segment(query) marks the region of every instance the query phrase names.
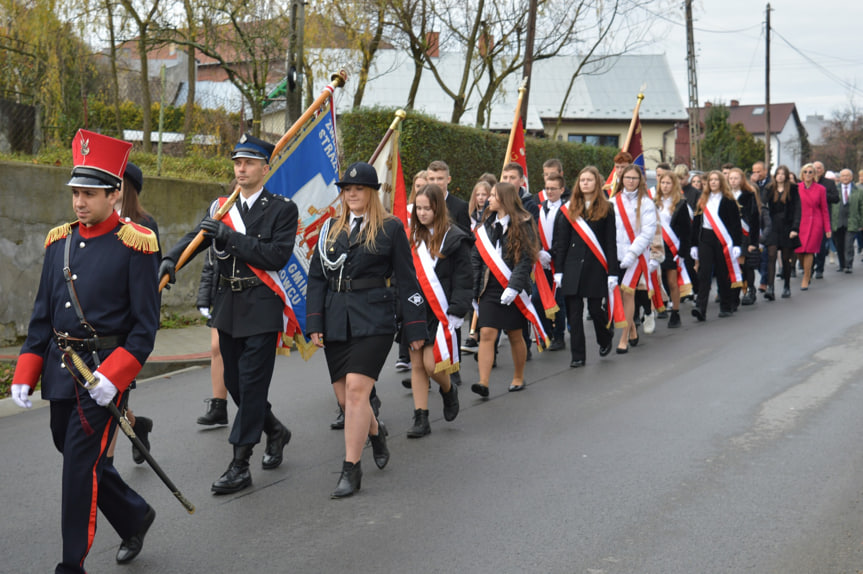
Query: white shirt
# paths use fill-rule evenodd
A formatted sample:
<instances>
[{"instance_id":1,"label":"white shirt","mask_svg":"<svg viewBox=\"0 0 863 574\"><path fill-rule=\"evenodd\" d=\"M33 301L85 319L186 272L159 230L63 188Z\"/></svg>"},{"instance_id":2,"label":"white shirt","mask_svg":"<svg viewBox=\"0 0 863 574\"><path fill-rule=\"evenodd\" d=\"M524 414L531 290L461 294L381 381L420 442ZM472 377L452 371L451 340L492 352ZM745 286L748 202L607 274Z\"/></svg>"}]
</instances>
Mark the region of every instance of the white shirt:
<instances>
[{"instance_id":1,"label":"white shirt","mask_svg":"<svg viewBox=\"0 0 863 574\"><path fill-rule=\"evenodd\" d=\"M718 208L722 198L723 197L721 192L711 192L706 203L705 210L710 207L712 212L713 211L718 213ZM710 223L708 218L705 215L702 220L702 228L707 229L714 229Z\"/></svg>"},{"instance_id":2,"label":"white shirt","mask_svg":"<svg viewBox=\"0 0 863 574\"><path fill-rule=\"evenodd\" d=\"M248 198L246 198L241 195L240 199L241 205L240 207L242 211L242 205L247 205L250 211L256 201L262 193L264 187L261 187L258 191Z\"/></svg>"},{"instance_id":3,"label":"white shirt","mask_svg":"<svg viewBox=\"0 0 863 574\"><path fill-rule=\"evenodd\" d=\"M349 234L353 229L355 220L359 217L363 218L360 229L362 230L365 226L367 222L363 215L356 215L351 211L349 221Z\"/></svg>"}]
</instances>

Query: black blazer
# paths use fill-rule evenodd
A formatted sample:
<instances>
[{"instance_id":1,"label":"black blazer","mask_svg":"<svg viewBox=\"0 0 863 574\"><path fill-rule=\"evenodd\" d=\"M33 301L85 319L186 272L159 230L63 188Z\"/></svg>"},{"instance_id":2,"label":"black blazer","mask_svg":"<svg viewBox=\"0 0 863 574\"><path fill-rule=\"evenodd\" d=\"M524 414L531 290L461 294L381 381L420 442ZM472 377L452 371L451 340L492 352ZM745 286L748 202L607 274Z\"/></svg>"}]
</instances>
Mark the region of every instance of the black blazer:
<instances>
[{"instance_id":1,"label":"black blazer","mask_svg":"<svg viewBox=\"0 0 863 574\"><path fill-rule=\"evenodd\" d=\"M503 260L512 271L508 286L518 291L526 290L531 293L531 284L530 275L532 270L535 255L527 244L523 247L518 263L514 265L513 258L507 254L507 239L509 235L509 230L514 223L511 219L506 231L500 241ZM482 258L475 244L471 253L471 260L473 272L473 296L477 301L487 285L490 271ZM535 222L531 219L521 222L526 237L532 237L538 243L537 231ZM496 216L489 216L483 224L490 236L493 226L496 221Z\"/></svg>"},{"instance_id":2,"label":"black blazer","mask_svg":"<svg viewBox=\"0 0 863 574\"><path fill-rule=\"evenodd\" d=\"M566 296L606 297L608 293L607 280L609 274L616 276L620 273L617 252L615 212L610 205L606 216L602 219L593 221L585 220L596 236L606 257L609 269L607 274L599 260L562 212L567 207L563 205L555 218L553 241L553 259L556 272L563 273L562 292Z\"/></svg>"},{"instance_id":3,"label":"black blazer","mask_svg":"<svg viewBox=\"0 0 863 574\"><path fill-rule=\"evenodd\" d=\"M797 229L799 229L799 193L797 184L791 184L786 201L773 201L773 184L766 188L762 197L763 205L769 214L771 222L770 228L765 238L765 245L777 245L781 247L792 247L794 243L789 237L796 220Z\"/></svg>"},{"instance_id":4,"label":"black blazer","mask_svg":"<svg viewBox=\"0 0 863 574\"><path fill-rule=\"evenodd\" d=\"M293 251L298 225L298 209L295 203L286 197L275 195L264 189L245 218L246 234L232 232L226 246L216 245L216 269L219 276L243 278L255 276L248 265L267 271L279 271L288 263ZM259 285L239 291L232 291L230 285L220 284L216 290L213 306L213 327L226 332L235 337L245 337L270 332L281 332L283 328L283 302L267 285ZM194 238L200 229L200 223L196 229L185 236L169 251L166 257L176 262L185 248ZM205 238L193 256L209 248L215 242L210 238ZM214 212L219 203L215 202L208 213Z\"/></svg>"},{"instance_id":5,"label":"black blazer","mask_svg":"<svg viewBox=\"0 0 863 574\"><path fill-rule=\"evenodd\" d=\"M692 230L692 221L689 214L688 202L685 198L680 200L673 210L670 225L671 228L680 240L680 246L678 252L679 256L684 257L689 257L690 245ZM666 260L672 258L669 247L665 244L666 254Z\"/></svg>"},{"instance_id":6,"label":"black blazer","mask_svg":"<svg viewBox=\"0 0 863 574\"><path fill-rule=\"evenodd\" d=\"M738 198L741 219L745 221L749 227L749 236L743 235L741 249L744 250L749 245L758 245L760 234L760 225L761 215L756 200L756 194L743 191Z\"/></svg>"},{"instance_id":7,"label":"black blazer","mask_svg":"<svg viewBox=\"0 0 863 574\"><path fill-rule=\"evenodd\" d=\"M443 257L437 259L434 269L448 302L447 314L458 317L464 317L471 307L472 287L472 271L470 257L472 243L469 236L462 231L457 225L451 225L444 240L441 250ZM437 320L431 308L427 305L427 319L430 337L434 335L433 329L437 329Z\"/></svg>"},{"instance_id":8,"label":"black blazer","mask_svg":"<svg viewBox=\"0 0 863 574\"><path fill-rule=\"evenodd\" d=\"M742 247L742 229L739 209L736 201L724 197L720 200L719 209L719 216L731 236L734 246ZM696 213L692 222L691 246L699 246L703 227L702 228L704 213Z\"/></svg>"},{"instance_id":9,"label":"black blazer","mask_svg":"<svg viewBox=\"0 0 863 574\"><path fill-rule=\"evenodd\" d=\"M450 219L470 237L471 232L471 224L468 206L468 203L450 192L445 199Z\"/></svg>"},{"instance_id":10,"label":"black blazer","mask_svg":"<svg viewBox=\"0 0 863 574\"><path fill-rule=\"evenodd\" d=\"M378 335L393 335L396 331L396 297L400 298L402 315L402 331L406 341L427 340L425 305L418 283L407 238L401 220L388 216L375 239L375 252L370 251L364 244L365 228L358 241L349 244L348 230L343 231L327 249L328 258L334 261L342 254L348 255L340 268L333 270L323 268L320 252L316 246L309 268L306 307L306 333L324 333L325 340L346 341L351 338ZM330 279L354 280L382 278L392 279L394 275L399 289L384 285L366 289L336 292L330 288Z\"/></svg>"}]
</instances>

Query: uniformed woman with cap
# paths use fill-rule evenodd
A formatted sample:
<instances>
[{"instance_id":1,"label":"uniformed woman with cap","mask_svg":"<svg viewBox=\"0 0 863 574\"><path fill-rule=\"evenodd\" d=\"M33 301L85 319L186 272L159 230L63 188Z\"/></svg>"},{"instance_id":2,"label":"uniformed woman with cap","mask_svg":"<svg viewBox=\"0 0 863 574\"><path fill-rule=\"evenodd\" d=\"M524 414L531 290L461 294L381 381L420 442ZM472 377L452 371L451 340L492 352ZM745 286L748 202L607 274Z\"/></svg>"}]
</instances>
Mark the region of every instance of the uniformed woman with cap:
<instances>
[{"instance_id":1,"label":"uniformed woman with cap","mask_svg":"<svg viewBox=\"0 0 863 574\"><path fill-rule=\"evenodd\" d=\"M348 497L360 489L362 476L360 461L367 435L370 439L376 466L384 469L389 459L385 430L373 415L368 398L389 352L396 329L396 295L400 298L402 313L402 333L414 351L422 348L427 337L425 302L420 291L409 245L402 222L385 212L377 191L380 187L375 167L360 161L349 166L337 184L341 189L342 209L322 230L309 268L306 330L315 346L324 348L331 381L338 400L345 412L345 457L341 474L332 498ZM394 277L399 287L397 293L389 284Z\"/></svg>"}]
</instances>

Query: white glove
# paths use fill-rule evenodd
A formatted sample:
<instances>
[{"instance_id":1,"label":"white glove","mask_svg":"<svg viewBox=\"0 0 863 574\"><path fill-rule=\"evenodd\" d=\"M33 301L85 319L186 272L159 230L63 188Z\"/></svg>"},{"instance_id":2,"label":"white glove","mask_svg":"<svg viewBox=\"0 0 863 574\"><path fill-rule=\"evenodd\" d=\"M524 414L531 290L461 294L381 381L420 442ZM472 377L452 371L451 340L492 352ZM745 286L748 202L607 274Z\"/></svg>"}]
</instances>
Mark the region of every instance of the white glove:
<instances>
[{"instance_id":1,"label":"white glove","mask_svg":"<svg viewBox=\"0 0 863 574\"><path fill-rule=\"evenodd\" d=\"M699 254L698 247L694 246L690 248L690 257L696 262L699 258Z\"/></svg>"},{"instance_id":2,"label":"white glove","mask_svg":"<svg viewBox=\"0 0 863 574\"><path fill-rule=\"evenodd\" d=\"M563 273L558 272L560 273L555 273L553 277L555 285L560 288L562 285Z\"/></svg>"},{"instance_id":3,"label":"white glove","mask_svg":"<svg viewBox=\"0 0 863 574\"><path fill-rule=\"evenodd\" d=\"M213 319L212 318L210 311L208 307L198 307L198 310L202 316L209 320L209 319Z\"/></svg>"},{"instance_id":4,"label":"white glove","mask_svg":"<svg viewBox=\"0 0 863 574\"><path fill-rule=\"evenodd\" d=\"M651 259L648 262L648 273L652 273L658 269L659 269L660 265L658 261Z\"/></svg>"},{"instance_id":5,"label":"white glove","mask_svg":"<svg viewBox=\"0 0 863 574\"><path fill-rule=\"evenodd\" d=\"M510 305L514 301L518 294L518 292L511 288L507 287L504 291L499 302L503 305Z\"/></svg>"},{"instance_id":6,"label":"white glove","mask_svg":"<svg viewBox=\"0 0 863 574\"><path fill-rule=\"evenodd\" d=\"M25 384L13 384L11 387L11 396L15 404L22 408L31 408L33 403L29 400L30 386Z\"/></svg>"},{"instance_id":7,"label":"white glove","mask_svg":"<svg viewBox=\"0 0 863 574\"><path fill-rule=\"evenodd\" d=\"M119 390L114 385L114 384L98 371L97 370L94 374L98 380L98 384L94 387L88 390L91 397L98 405L103 407L110 403Z\"/></svg>"},{"instance_id":8,"label":"white glove","mask_svg":"<svg viewBox=\"0 0 863 574\"><path fill-rule=\"evenodd\" d=\"M620 264L620 268L627 269L632 266L636 262L636 258L631 252L627 252Z\"/></svg>"},{"instance_id":9,"label":"white glove","mask_svg":"<svg viewBox=\"0 0 863 574\"><path fill-rule=\"evenodd\" d=\"M740 247L735 245L736 246L732 246L731 253L732 251L732 257L736 258L740 257L741 253L741 251Z\"/></svg>"},{"instance_id":10,"label":"white glove","mask_svg":"<svg viewBox=\"0 0 863 574\"><path fill-rule=\"evenodd\" d=\"M479 312L479 305L477 300L472 300L472 307L474 311L474 313L478 314Z\"/></svg>"},{"instance_id":11,"label":"white glove","mask_svg":"<svg viewBox=\"0 0 863 574\"><path fill-rule=\"evenodd\" d=\"M542 267L546 269L550 269L551 256L548 252L544 250L539 250L539 261Z\"/></svg>"},{"instance_id":12,"label":"white glove","mask_svg":"<svg viewBox=\"0 0 863 574\"><path fill-rule=\"evenodd\" d=\"M461 317L454 316L448 314L447 319L450 325L455 329L460 329L463 324L465 320Z\"/></svg>"},{"instance_id":13,"label":"white glove","mask_svg":"<svg viewBox=\"0 0 863 574\"><path fill-rule=\"evenodd\" d=\"M608 276L607 280L608 288L610 289L614 289L618 284L618 277L613 275L609 276Z\"/></svg>"}]
</instances>

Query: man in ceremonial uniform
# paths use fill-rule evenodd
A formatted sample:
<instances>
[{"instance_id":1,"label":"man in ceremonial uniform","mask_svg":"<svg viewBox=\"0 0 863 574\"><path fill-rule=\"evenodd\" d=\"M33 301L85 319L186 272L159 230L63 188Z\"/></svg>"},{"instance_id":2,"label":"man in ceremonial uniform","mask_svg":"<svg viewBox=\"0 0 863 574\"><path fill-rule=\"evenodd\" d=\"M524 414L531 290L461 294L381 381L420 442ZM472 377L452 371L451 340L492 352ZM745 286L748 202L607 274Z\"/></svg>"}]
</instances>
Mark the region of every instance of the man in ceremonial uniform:
<instances>
[{"instance_id":1,"label":"man in ceremonial uniform","mask_svg":"<svg viewBox=\"0 0 863 574\"><path fill-rule=\"evenodd\" d=\"M110 401L122 410L128 389L153 348L159 317L159 301L157 285L158 245L155 234L147 228L120 219L115 209L131 144L80 129L73 141L74 168L69 183L77 221L52 229L47 238L41 278L28 331L13 378L12 397L17 406L30 408L30 395L41 375L41 397L50 401L50 424L54 445L63 454L61 523L63 543L62 561L56 566L56 573L84 573L84 562L95 538L97 506L123 540L115 560L120 563L131 561L141 550L144 537L156 514L142 497L126 485L115 468L106 461L106 451L118 424L105 407ZM70 346L94 372L99 383L87 391L75 381L81 377L60 350Z\"/></svg>"},{"instance_id":2,"label":"man in ceremonial uniform","mask_svg":"<svg viewBox=\"0 0 863 574\"><path fill-rule=\"evenodd\" d=\"M212 321L219 334L219 345L224 364L224 383L238 409L229 438L233 448L233 459L225 473L211 485L215 494L235 493L252 485L249 463L253 448L266 432L267 438L262 464L263 469L275 469L282 463L284 446L288 444L292 434L275 416L267 399L279 340L286 327L286 317L292 313L277 274L288 263L293 251L298 225L298 207L290 199L270 193L263 186L274 145L245 134L232 152L234 172L242 194L221 221L212 217L226 198L216 200L201 223L174 246L162 261L158 276L167 275L173 283L176 261L201 229L205 232L205 239L194 253L199 253L215 245L218 288L213 302Z\"/></svg>"}]
</instances>

